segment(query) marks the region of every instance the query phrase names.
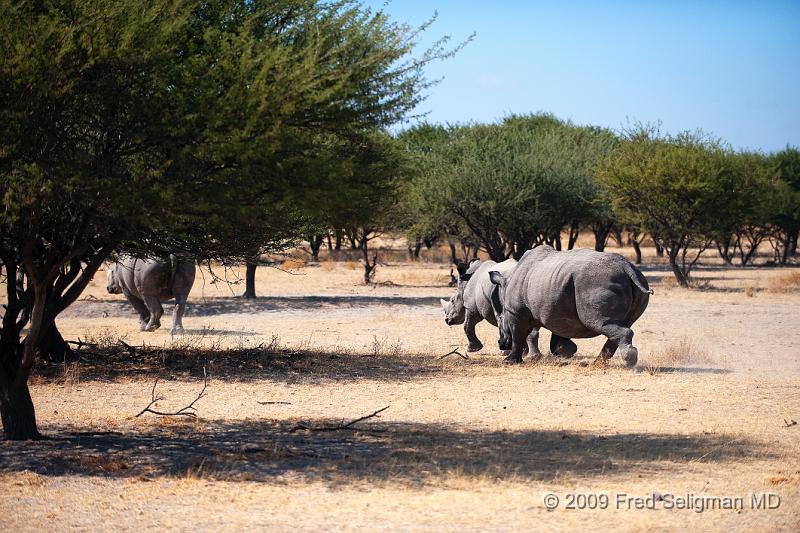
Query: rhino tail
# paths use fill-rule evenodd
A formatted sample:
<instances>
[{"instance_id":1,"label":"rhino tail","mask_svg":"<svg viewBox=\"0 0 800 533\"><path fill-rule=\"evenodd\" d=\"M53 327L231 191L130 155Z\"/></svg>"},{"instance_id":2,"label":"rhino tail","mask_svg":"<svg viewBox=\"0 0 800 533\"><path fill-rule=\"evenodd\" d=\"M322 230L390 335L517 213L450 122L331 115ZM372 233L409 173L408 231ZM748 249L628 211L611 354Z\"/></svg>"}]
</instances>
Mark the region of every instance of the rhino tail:
<instances>
[{"instance_id":1,"label":"rhino tail","mask_svg":"<svg viewBox=\"0 0 800 533\"><path fill-rule=\"evenodd\" d=\"M623 262L624 268L629 277L637 288L642 292L648 294L654 294L654 290L650 289L646 279L643 274L639 271L628 261L624 260Z\"/></svg>"}]
</instances>

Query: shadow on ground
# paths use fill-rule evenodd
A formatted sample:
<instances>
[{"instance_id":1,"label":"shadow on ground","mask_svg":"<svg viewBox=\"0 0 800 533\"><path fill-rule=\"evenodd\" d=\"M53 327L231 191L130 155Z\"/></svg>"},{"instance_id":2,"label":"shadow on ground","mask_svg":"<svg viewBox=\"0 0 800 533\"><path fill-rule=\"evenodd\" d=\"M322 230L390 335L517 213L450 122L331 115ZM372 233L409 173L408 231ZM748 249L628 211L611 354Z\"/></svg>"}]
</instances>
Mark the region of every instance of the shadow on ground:
<instances>
[{"instance_id":1,"label":"shadow on ground","mask_svg":"<svg viewBox=\"0 0 800 533\"><path fill-rule=\"evenodd\" d=\"M445 372L442 362L432 356L402 354L386 343L378 342L373 349L357 353L347 348L324 350L292 350L270 345L252 345L239 348L226 348L213 345L202 345L195 339L188 339L186 346L166 347L131 346L126 344L82 347L74 352L76 360L68 363L39 363L35 369L33 378L47 382L68 379L87 381L111 382L138 378L197 379L206 374L213 379L245 382L265 380L287 383L313 383L333 380L345 382L360 380L407 381L423 376ZM469 363L481 364L476 359Z\"/></svg>"},{"instance_id":2,"label":"shadow on ground","mask_svg":"<svg viewBox=\"0 0 800 533\"><path fill-rule=\"evenodd\" d=\"M321 311L335 309L357 309L388 306L413 308L424 307L435 307L439 305L439 297L363 295L345 295L341 296L298 296L264 297L252 299L245 299L238 297L220 297L189 300L187 316L202 317L223 314L253 314L269 312L298 311ZM64 317L99 318L136 316L134 310L126 301L117 299L94 299L77 301L59 316ZM170 312L172 303L165 303L165 310Z\"/></svg>"},{"instance_id":3,"label":"shadow on ground","mask_svg":"<svg viewBox=\"0 0 800 533\"><path fill-rule=\"evenodd\" d=\"M59 438L40 442L0 442L0 474L29 470L45 475L74 475L135 478L181 477L272 482L300 478L337 485L363 481L423 485L441 482L452 476L485 476L500 480L550 480L559 475L610 476L646 466L649 471L661 469L672 471L693 462L717 463L770 455L768 450L753 442L724 435L694 435L635 433L600 435L582 432L544 430L524 431L463 431L438 425L414 423L384 423L370 419L353 430L320 431L297 428L295 423L265 419L230 423L191 421L147 429L132 428L129 432L81 433L66 427L42 428ZM332 424L328 420L303 421L302 426L317 428Z\"/></svg>"}]
</instances>

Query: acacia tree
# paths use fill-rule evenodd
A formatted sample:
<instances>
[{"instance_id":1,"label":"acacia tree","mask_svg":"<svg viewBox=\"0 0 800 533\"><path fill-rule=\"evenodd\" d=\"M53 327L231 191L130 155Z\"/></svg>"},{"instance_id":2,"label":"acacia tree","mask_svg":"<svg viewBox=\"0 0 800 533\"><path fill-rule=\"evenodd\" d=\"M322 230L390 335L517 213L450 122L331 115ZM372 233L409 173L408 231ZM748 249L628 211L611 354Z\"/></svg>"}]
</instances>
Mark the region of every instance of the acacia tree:
<instances>
[{"instance_id":1,"label":"acacia tree","mask_svg":"<svg viewBox=\"0 0 800 533\"><path fill-rule=\"evenodd\" d=\"M688 287L690 272L702 253L712 242L718 227L718 216L726 212L728 199L735 186L735 158L733 153L721 146L719 142L697 133L684 133L674 136L663 136L654 127L642 127L627 133L627 138L600 165L598 176L616 216L648 231L667 253L669 262L676 280L681 286Z\"/></svg>"},{"instance_id":2,"label":"acacia tree","mask_svg":"<svg viewBox=\"0 0 800 533\"><path fill-rule=\"evenodd\" d=\"M725 210L716 214L717 236L715 240L719 252L726 264L732 264L734 257L738 255L740 264L745 265L752 261L761 243L770 236L772 216L779 201L777 197L780 193L777 180L769 175L768 158L758 153L741 152L730 156L730 169L733 186L728 193Z\"/></svg>"},{"instance_id":3,"label":"acacia tree","mask_svg":"<svg viewBox=\"0 0 800 533\"><path fill-rule=\"evenodd\" d=\"M610 132L601 129L577 127L548 115L511 116L500 124L463 126L448 129L446 141L436 143L428 156L432 161L418 169L412 188L419 190L417 196L425 200L424 210L437 216L442 220L454 216L475 235L493 260L500 261L511 255L518 258L531 247L544 243L560 248L562 228L571 227L570 247L574 244L579 228L597 219L604 211L596 199L597 189L593 177L596 161L611 149L616 139Z\"/></svg>"},{"instance_id":4,"label":"acacia tree","mask_svg":"<svg viewBox=\"0 0 800 533\"><path fill-rule=\"evenodd\" d=\"M284 201L291 191L302 189L305 178L303 158L313 148L313 132L329 128L340 133L396 120L418 103L426 83L421 67L436 55L436 49L419 60L407 57L417 33L348 1L330 4L309 0L222 0L217 2L124 0L103 3L87 0L46 3L5 0L0 5L0 193L4 208L0 215L0 260L6 281L7 298L0 335L0 414L6 439L40 438L27 382L43 335L62 311L77 299L110 251L123 249L143 254L182 250L203 258L245 258L256 247L278 246L295 235L298 229L284 213L294 213L294 206ZM23 271L25 284L14 282Z\"/></svg>"},{"instance_id":5,"label":"acacia tree","mask_svg":"<svg viewBox=\"0 0 800 533\"><path fill-rule=\"evenodd\" d=\"M773 226L773 237L776 242L776 257L779 262L786 263L790 257L796 256L800 231L800 149L788 147L769 158L773 175L779 180L776 185L778 192L774 198L772 218Z\"/></svg>"}]
</instances>

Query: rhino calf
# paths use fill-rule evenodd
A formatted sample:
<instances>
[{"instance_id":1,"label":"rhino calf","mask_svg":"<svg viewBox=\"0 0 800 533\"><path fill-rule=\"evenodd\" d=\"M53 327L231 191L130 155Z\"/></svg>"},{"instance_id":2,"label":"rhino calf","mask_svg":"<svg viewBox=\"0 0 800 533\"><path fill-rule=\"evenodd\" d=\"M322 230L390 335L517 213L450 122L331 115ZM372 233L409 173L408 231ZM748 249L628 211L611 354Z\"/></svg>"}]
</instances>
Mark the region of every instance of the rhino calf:
<instances>
[{"instance_id":1,"label":"rhino calf","mask_svg":"<svg viewBox=\"0 0 800 533\"><path fill-rule=\"evenodd\" d=\"M630 328L646 309L651 291L643 274L621 255L584 250L557 251L549 246L541 246L526 252L509 277L498 271L490 272L491 282L496 285L497 294L492 300L500 331L500 349L511 349L505 362L520 363L526 347L535 362L543 356L538 347L539 328L544 327L563 338L589 338L604 334L608 338L597 360L607 360L619 349L627 366L635 366L639 351L632 345L633 332Z\"/></svg>"},{"instance_id":2,"label":"rhino calf","mask_svg":"<svg viewBox=\"0 0 800 533\"><path fill-rule=\"evenodd\" d=\"M169 261L128 257L107 266L108 281L107 288L108 292L114 294L123 294L140 316L140 331L154 331L160 327L160 319L164 312L161 302L175 298L176 303L173 314L172 333L183 330L182 318L186 308L187 299L195 278L195 264L193 260L171 255Z\"/></svg>"},{"instance_id":3,"label":"rhino calf","mask_svg":"<svg viewBox=\"0 0 800 533\"><path fill-rule=\"evenodd\" d=\"M497 323L490 299L494 288L489 277L489 271L493 270L504 273L509 271L518 263L513 258L499 263L490 260L482 261L475 259L468 265L462 263L458 265L459 274L456 293L448 300L439 299L445 314L445 322L449 325L455 325L464 324L464 328L468 341L467 351L474 352L482 349L483 345L476 335L475 330L476 325L484 320L497 327Z\"/></svg>"}]
</instances>

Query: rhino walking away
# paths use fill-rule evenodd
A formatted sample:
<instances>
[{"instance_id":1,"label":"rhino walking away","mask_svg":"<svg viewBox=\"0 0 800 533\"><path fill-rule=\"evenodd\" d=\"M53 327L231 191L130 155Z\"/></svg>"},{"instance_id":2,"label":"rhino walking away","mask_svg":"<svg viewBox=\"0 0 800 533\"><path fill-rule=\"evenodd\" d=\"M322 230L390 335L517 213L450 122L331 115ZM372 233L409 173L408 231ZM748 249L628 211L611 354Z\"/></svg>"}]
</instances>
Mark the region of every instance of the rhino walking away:
<instances>
[{"instance_id":1,"label":"rhino walking away","mask_svg":"<svg viewBox=\"0 0 800 533\"><path fill-rule=\"evenodd\" d=\"M490 280L496 287L491 300L500 330L499 348L509 351L506 362L519 364L526 349L537 362L542 356L538 346L539 329L543 326L562 338L589 338L604 334L608 338L597 360L606 360L612 357L618 348L627 366L635 366L639 351L632 345L633 332L630 328L646 309L651 291L643 274L622 255L584 250L557 251L545 245L526 252L511 273L505 274L497 270L490 272Z\"/></svg>"},{"instance_id":2,"label":"rhino walking away","mask_svg":"<svg viewBox=\"0 0 800 533\"><path fill-rule=\"evenodd\" d=\"M169 261L128 257L107 266L108 283L107 288L108 292L114 294L123 294L140 316L140 330L145 331L154 331L160 327L160 319L164 311L161 303L174 298L176 304L173 312L172 333L183 330L182 318L186 308L187 299L195 278L195 262L191 259L170 255Z\"/></svg>"}]
</instances>

